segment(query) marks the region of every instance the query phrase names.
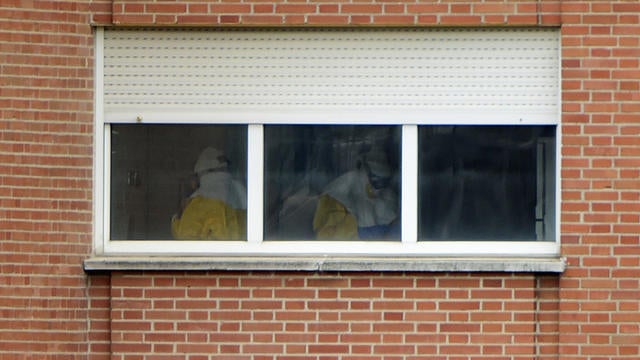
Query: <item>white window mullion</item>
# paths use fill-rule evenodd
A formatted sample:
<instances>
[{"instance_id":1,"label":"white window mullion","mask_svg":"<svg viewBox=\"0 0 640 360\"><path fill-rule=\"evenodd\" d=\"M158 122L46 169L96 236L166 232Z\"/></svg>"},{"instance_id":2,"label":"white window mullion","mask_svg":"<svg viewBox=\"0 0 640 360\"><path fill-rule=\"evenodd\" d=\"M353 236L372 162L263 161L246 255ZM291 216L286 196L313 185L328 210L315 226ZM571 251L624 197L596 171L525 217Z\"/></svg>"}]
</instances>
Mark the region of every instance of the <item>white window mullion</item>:
<instances>
[{"instance_id":1,"label":"white window mullion","mask_svg":"<svg viewBox=\"0 0 640 360\"><path fill-rule=\"evenodd\" d=\"M264 144L263 125L257 124L249 124L248 129L247 154L247 237L248 242L254 244L263 242L263 220L264 216L263 211L263 190L264 184L263 180L264 164Z\"/></svg>"},{"instance_id":2,"label":"white window mullion","mask_svg":"<svg viewBox=\"0 0 640 360\"><path fill-rule=\"evenodd\" d=\"M110 203L109 190L108 174L103 174L102 170L105 169L105 160L102 154L110 154L109 150L104 148L106 140L103 137L105 132L104 117L104 34L103 28L96 28L95 33L95 68L94 72L95 84L94 100L95 108L94 128L95 128L93 165L94 171L94 186L93 191L94 197L94 234L96 234L94 243L96 253L103 253L108 238L109 218L110 211L109 207Z\"/></svg>"},{"instance_id":3,"label":"white window mullion","mask_svg":"<svg viewBox=\"0 0 640 360\"><path fill-rule=\"evenodd\" d=\"M111 132L109 124L102 126L104 133L104 141L102 145L104 150L104 165L102 168L104 172L101 180L104 185L103 197L102 202L103 202L102 206L104 210L102 218L103 223L102 228L102 236L105 247L107 246L106 242L110 241L111 235L111 191L111 161L110 157L111 153Z\"/></svg>"},{"instance_id":4,"label":"white window mullion","mask_svg":"<svg viewBox=\"0 0 640 360\"><path fill-rule=\"evenodd\" d=\"M402 125L402 163L401 172L402 176L401 199L401 231L403 243L417 243L418 207L418 125Z\"/></svg>"}]
</instances>

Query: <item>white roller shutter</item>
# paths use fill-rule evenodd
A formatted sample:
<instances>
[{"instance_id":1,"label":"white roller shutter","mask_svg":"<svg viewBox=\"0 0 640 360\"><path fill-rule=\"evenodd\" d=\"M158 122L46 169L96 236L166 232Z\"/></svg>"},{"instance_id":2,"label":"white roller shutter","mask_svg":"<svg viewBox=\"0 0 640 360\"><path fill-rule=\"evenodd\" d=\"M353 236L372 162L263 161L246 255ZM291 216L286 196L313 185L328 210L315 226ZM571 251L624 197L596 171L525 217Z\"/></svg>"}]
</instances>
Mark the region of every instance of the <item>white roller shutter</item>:
<instances>
[{"instance_id":1,"label":"white roller shutter","mask_svg":"<svg viewBox=\"0 0 640 360\"><path fill-rule=\"evenodd\" d=\"M236 29L225 30L204 29L105 29L103 43L103 80L104 121L109 122L131 122L137 119L146 122L200 122L207 121L257 123L295 122L300 123L492 123L557 123L559 111L559 34L556 29Z\"/></svg>"}]
</instances>

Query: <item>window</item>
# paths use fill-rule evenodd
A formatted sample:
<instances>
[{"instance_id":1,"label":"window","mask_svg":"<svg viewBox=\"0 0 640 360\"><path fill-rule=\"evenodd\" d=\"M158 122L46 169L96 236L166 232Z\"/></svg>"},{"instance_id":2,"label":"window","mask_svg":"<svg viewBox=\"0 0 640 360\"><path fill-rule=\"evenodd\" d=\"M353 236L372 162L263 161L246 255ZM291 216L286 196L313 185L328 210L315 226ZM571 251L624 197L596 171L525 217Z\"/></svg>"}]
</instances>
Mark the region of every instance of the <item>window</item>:
<instances>
[{"instance_id":1,"label":"window","mask_svg":"<svg viewBox=\"0 0 640 360\"><path fill-rule=\"evenodd\" d=\"M430 256L553 256L558 254L558 112L559 70L558 31L553 29L229 29L97 29L97 171L96 189L101 196L96 202L96 245L98 254L270 255Z\"/></svg>"},{"instance_id":2,"label":"window","mask_svg":"<svg viewBox=\"0 0 640 360\"><path fill-rule=\"evenodd\" d=\"M246 125L143 125L113 124L110 129L110 240L172 240L176 238L196 240L201 239L225 239L231 237L225 224L214 224L210 225L211 234L206 234L192 224L176 221L184 211L188 201L198 197L220 199L236 210L246 211L247 136ZM215 212L217 208L202 205L198 213ZM246 234L244 230L233 238L246 240ZM234 226L246 226L244 219ZM220 233L218 237L213 233L215 229Z\"/></svg>"},{"instance_id":3,"label":"window","mask_svg":"<svg viewBox=\"0 0 640 360\"><path fill-rule=\"evenodd\" d=\"M419 130L420 151L419 180L419 237L420 241L439 240L535 240L550 241L555 238L555 127L550 126L421 126Z\"/></svg>"},{"instance_id":4,"label":"window","mask_svg":"<svg viewBox=\"0 0 640 360\"><path fill-rule=\"evenodd\" d=\"M400 158L401 130L400 126L342 125L325 126L303 125L267 125L265 129L265 240L332 240L336 241L375 240L400 241Z\"/></svg>"}]
</instances>

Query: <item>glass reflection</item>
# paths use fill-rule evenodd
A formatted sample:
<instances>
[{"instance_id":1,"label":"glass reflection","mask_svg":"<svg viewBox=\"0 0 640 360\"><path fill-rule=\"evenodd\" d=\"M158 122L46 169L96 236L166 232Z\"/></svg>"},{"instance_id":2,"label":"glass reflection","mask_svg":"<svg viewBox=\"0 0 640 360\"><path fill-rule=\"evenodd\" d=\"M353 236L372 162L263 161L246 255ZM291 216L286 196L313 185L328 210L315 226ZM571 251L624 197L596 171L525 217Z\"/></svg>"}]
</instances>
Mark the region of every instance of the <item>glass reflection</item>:
<instances>
[{"instance_id":1,"label":"glass reflection","mask_svg":"<svg viewBox=\"0 0 640 360\"><path fill-rule=\"evenodd\" d=\"M419 131L419 240L555 240L555 126L420 126Z\"/></svg>"},{"instance_id":2,"label":"glass reflection","mask_svg":"<svg viewBox=\"0 0 640 360\"><path fill-rule=\"evenodd\" d=\"M111 124L110 228L111 240L246 240L246 171L247 127L243 125L125 125Z\"/></svg>"},{"instance_id":3,"label":"glass reflection","mask_svg":"<svg viewBox=\"0 0 640 360\"><path fill-rule=\"evenodd\" d=\"M265 126L265 240L400 240L399 188L400 126L320 126L302 125L284 126Z\"/></svg>"}]
</instances>

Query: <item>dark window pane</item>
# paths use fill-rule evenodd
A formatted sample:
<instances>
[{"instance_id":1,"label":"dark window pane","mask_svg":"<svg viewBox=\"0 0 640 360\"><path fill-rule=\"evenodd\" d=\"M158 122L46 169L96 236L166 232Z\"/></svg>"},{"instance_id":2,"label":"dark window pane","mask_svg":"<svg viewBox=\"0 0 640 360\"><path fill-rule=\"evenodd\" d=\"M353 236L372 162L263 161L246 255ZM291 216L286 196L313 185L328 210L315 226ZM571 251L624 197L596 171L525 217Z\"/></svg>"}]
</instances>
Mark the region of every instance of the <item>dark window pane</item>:
<instances>
[{"instance_id":1,"label":"dark window pane","mask_svg":"<svg viewBox=\"0 0 640 360\"><path fill-rule=\"evenodd\" d=\"M420 126L419 131L419 240L555 240L555 126Z\"/></svg>"},{"instance_id":2,"label":"dark window pane","mask_svg":"<svg viewBox=\"0 0 640 360\"><path fill-rule=\"evenodd\" d=\"M202 125L119 125L113 124L111 128L110 226L111 240L117 240L214 239L246 239L246 126Z\"/></svg>"},{"instance_id":3,"label":"dark window pane","mask_svg":"<svg viewBox=\"0 0 640 360\"><path fill-rule=\"evenodd\" d=\"M294 125L290 126L265 126L265 240L272 240L396 240L400 240L399 204L400 126L324 126Z\"/></svg>"}]
</instances>

